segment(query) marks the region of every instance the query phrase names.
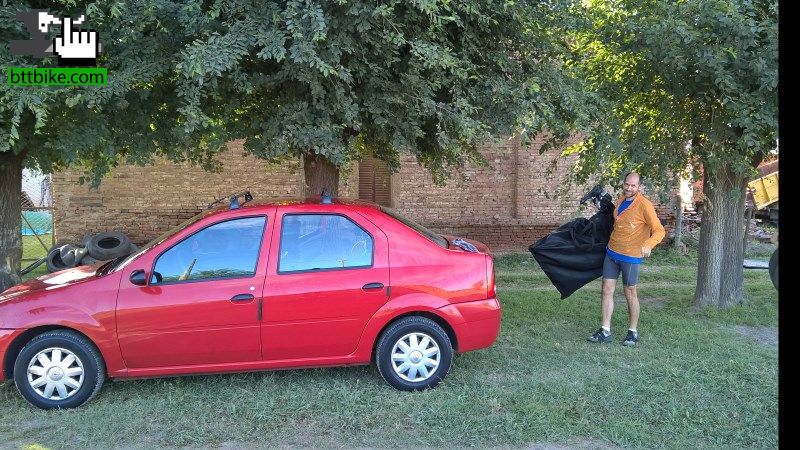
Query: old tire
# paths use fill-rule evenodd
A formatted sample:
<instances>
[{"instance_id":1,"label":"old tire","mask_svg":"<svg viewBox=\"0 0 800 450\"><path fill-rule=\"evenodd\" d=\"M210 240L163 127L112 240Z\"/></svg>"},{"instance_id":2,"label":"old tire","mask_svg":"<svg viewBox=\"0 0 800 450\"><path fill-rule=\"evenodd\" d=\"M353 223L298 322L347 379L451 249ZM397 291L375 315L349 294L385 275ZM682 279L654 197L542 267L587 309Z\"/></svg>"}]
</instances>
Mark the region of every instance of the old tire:
<instances>
[{"instance_id":1,"label":"old tire","mask_svg":"<svg viewBox=\"0 0 800 450\"><path fill-rule=\"evenodd\" d=\"M104 382L106 373L105 365L98 350L87 338L73 331L67 330L54 330L39 335L26 344L16 358L14 369L14 379L17 389L26 400L38 408L47 409L63 409L81 406L97 394Z\"/></svg>"},{"instance_id":2,"label":"old tire","mask_svg":"<svg viewBox=\"0 0 800 450\"><path fill-rule=\"evenodd\" d=\"M79 260L76 254L77 247L72 244L66 244L59 247L60 257L64 265L68 268L75 267Z\"/></svg>"},{"instance_id":3,"label":"old tire","mask_svg":"<svg viewBox=\"0 0 800 450\"><path fill-rule=\"evenodd\" d=\"M771 280L775 288L778 289L778 283L779 279L778 270L778 264L779 260L778 253L778 249L776 249L771 256L769 262L768 269Z\"/></svg>"},{"instance_id":4,"label":"old tire","mask_svg":"<svg viewBox=\"0 0 800 450\"><path fill-rule=\"evenodd\" d=\"M376 353L376 364L381 375L387 383L399 390L410 391L429 389L439 384L448 373L452 363L453 351L451 342L446 332L435 322L427 318L418 316L409 316L398 320L383 332L378 342Z\"/></svg>"},{"instance_id":5,"label":"old tire","mask_svg":"<svg viewBox=\"0 0 800 450\"><path fill-rule=\"evenodd\" d=\"M64 262L61 257L60 247L53 247L48 253L46 260L47 268L49 273L57 272L69 268Z\"/></svg>"},{"instance_id":6,"label":"old tire","mask_svg":"<svg viewBox=\"0 0 800 450\"><path fill-rule=\"evenodd\" d=\"M92 265L100 261L98 260L97 260L87 255L88 256L83 257L81 261L80 265Z\"/></svg>"},{"instance_id":7,"label":"old tire","mask_svg":"<svg viewBox=\"0 0 800 450\"><path fill-rule=\"evenodd\" d=\"M127 255L131 244L130 239L124 234L120 232L103 232L95 235L90 239L86 246L88 250L89 256L97 260L110 260Z\"/></svg>"},{"instance_id":8,"label":"old tire","mask_svg":"<svg viewBox=\"0 0 800 450\"><path fill-rule=\"evenodd\" d=\"M75 252L74 250L76 264L74 265L83 265L83 262L82 262L84 258L88 257L88 249L84 246L78 246L80 247L76 247Z\"/></svg>"}]
</instances>

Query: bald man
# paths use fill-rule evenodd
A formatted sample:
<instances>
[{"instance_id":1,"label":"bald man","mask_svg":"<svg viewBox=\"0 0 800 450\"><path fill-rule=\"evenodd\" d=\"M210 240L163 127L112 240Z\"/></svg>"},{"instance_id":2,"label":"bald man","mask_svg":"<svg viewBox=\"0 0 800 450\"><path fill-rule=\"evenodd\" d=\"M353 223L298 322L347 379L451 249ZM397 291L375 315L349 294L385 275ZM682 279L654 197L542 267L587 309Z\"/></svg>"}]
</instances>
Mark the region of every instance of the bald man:
<instances>
[{"instance_id":1,"label":"bald man","mask_svg":"<svg viewBox=\"0 0 800 450\"><path fill-rule=\"evenodd\" d=\"M629 328L622 344L626 346L634 346L639 342L638 324L640 309L637 290L639 268L643 258L650 256L653 247L662 241L665 235L665 230L657 216L653 204L640 193L641 177L637 172L626 173L623 185L623 195L617 199L613 213L615 221L613 230L607 247L602 276L601 321L601 328L587 340L596 343L608 343L613 341L611 330L611 321L614 305L613 296L618 276L622 274L624 293L628 304Z\"/></svg>"}]
</instances>

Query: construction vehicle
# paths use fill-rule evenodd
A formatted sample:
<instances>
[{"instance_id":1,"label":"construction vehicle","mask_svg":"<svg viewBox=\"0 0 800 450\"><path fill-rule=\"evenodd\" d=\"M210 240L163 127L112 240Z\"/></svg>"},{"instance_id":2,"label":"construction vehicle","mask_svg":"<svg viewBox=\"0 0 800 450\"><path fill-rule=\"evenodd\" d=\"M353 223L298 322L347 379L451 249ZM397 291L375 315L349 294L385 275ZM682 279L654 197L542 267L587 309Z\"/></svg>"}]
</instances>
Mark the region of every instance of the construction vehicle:
<instances>
[{"instance_id":1,"label":"construction vehicle","mask_svg":"<svg viewBox=\"0 0 800 450\"><path fill-rule=\"evenodd\" d=\"M754 207L753 216L755 217L778 225L779 205L779 194L778 183L779 179L778 160L773 161L759 166L760 177L754 179L748 183L749 191L752 196L752 202L748 198L748 208L752 204Z\"/></svg>"},{"instance_id":2,"label":"construction vehicle","mask_svg":"<svg viewBox=\"0 0 800 450\"><path fill-rule=\"evenodd\" d=\"M753 213L754 217L760 218L778 225L779 206L779 190L778 186L779 176L779 163L777 158L776 160L763 164L758 167L760 173L759 177L754 179L748 183L749 191L752 197L748 199L748 207L754 208ZM774 287L778 290L778 263L779 259L778 254L778 248L771 255L768 266L769 274Z\"/></svg>"}]
</instances>

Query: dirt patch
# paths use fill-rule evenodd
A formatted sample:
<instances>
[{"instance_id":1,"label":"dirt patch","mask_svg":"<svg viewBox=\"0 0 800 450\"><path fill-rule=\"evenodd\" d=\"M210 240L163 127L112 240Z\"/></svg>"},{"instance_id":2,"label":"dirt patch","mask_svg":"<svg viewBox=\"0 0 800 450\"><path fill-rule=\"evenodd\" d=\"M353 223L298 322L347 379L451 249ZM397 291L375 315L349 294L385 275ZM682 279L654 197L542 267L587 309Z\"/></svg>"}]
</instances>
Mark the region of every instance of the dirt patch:
<instances>
[{"instance_id":1,"label":"dirt patch","mask_svg":"<svg viewBox=\"0 0 800 450\"><path fill-rule=\"evenodd\" d=\"M303 417L298 422L293 436L289 437L285 444L280 444L280 448L333 448L342 447L342 445L336 442L327 430L324 429L317 421L312 418L307 417Z\"/></svg>"},{"instance_id":2,"label":"dirt patch","mask_svg":"<svg viewBox=\"0 0 800 450\"><path fill-rule=\"evenodd\" d=\"M729 328L734 332L741 337L757 342L767 347L774 348L778 348L779 337L778 328L776 327L754 327L741 325L737 325Z\"/></svg>"},{"instance_id":3,"label":"dirt patch","mask_svg":"<svg viewBox=\"0 0 800 450\"><path fill-rule=\"evenodd\" d=\"M611 450L621 450L622 448L611 443L589 439L581 439L566 444L548 443L529 443L525 448L529 450Z\"/></svg>"},{"instance_id":4,"label":"dirt patch","mask_svg":"<svg viewBox=\"0 0 800 450\"><path fill-rule=\"evenodd\" d=\"M29 442L21 440L15 440L11 441L7 441L0 443L0 450L17 450L24 447L26 445L30 445ZM0 440L4 440L1 434L0 436Z\"/></svg>"}]
</instances>

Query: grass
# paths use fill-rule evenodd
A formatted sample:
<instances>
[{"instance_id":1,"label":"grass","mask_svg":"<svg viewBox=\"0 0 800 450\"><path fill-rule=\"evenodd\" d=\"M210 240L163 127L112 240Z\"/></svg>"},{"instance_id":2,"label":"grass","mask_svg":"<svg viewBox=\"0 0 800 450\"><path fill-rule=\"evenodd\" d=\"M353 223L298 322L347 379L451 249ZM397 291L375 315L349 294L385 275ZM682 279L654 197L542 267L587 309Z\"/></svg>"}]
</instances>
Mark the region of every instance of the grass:
<instances>
[{"instance_id":1,"label":"grass","mask_svg":"<svg viewBox=\"0 0 800 450\"><path fill-rule=\"evenodd\" d=\"M778 298L766 270L746 270L745 282L750 304L725 310L692 308L695 271L693 259L658 250L640 273L641 318L639 347L626 349L617 343L600 346L584 341L599 322L599 281L593 282L563 301L528 254L500 256L497 260L498 287L504 310L501 335L492 348L459 356L444 383L432 391L413 393L398 392L384 383L374 366L177 378L107 383L97 398L82 408L68 411L40 411L29 406L17 393L12 383L0 385L0 441L11 447L38 445L55 448L127 446L137 448L164 446L434 447L564 445L637 448L776 448L778 444L778 350L736 333L733 326L767 327L777 330ZM616 342L622 339L627 322L626 305L619 288L613 326Z\"/></svg>"},{"instance_id":2,"label":"grass","mask_svg":"<svg viewBox=\"0 0 800 450\"><path fill-rule=\"evenodd\" d=\"M52 245L52 237L49 233L45 235L35 236L22 236L23 246L23 258L22 267L23 269L38 259L46 257L48 251ZM43 263L31 272L23 276L23 280L34 278L42 275L47 274L46 264ZM40 242L39 239L47 246L46 250Z\"/></svg>"}]
</instances>

